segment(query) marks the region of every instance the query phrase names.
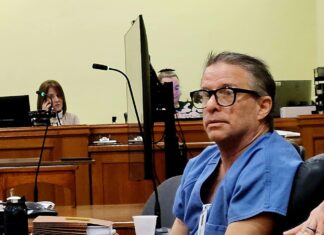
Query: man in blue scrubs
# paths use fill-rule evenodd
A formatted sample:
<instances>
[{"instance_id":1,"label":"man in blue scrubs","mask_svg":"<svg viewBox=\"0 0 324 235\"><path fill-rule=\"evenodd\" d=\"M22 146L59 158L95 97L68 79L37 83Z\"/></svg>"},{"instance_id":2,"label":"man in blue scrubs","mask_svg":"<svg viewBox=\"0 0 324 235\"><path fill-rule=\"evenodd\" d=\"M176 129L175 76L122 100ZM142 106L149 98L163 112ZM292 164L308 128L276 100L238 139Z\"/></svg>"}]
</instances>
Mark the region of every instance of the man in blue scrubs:
<instances>
[{"instance_id":1,"label":"man in blue scrubs","mask_svg":"<svg viewBox=\"0 0 324 235\"><path fill-rule=\"evenodd\" d=\"M259 59L243 54L228 52L224 52L217 55L211 54L206 64L201 81L201 89L191 93L193 104L203 110L203 125L210 140L215 141L216 145L208 147L198 156L190 160L186 167L176 196L173 210L176 217L170 235L187 235L248 234L272 234L278 218L286 215L289 197L295 173L302 161L294 147L283 138L273 131L273 121L271 115L275 93L275 83L265 64Z\"/></svg>"}]
</instances>

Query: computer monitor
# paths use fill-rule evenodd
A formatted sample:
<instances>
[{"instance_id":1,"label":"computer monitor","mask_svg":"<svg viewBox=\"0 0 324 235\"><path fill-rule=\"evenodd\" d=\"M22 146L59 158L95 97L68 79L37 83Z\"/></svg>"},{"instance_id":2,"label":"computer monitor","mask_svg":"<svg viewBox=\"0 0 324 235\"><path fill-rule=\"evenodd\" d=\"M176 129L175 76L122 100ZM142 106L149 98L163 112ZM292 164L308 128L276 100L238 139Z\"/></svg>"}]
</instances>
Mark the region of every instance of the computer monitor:
<instances>
[{"instance_id":1,"label":"computer monitor","mask_svg":"<svg viewBox=\"0 0 324 235\"><path fill-rule=\"evenodd\" d=\"M22 95L20 96L12 96L0 97L0 127L18 127L31 126L31 121L29 115L30 109L29 96L27 95Z\"/></svg>"},{"instance_id":2,"label":"computer monitor","mask_svg":"<svg viewBox=\"0 0 324 235\"><path fill-rule=\"evenodd\" d=\"M166 177L182 173L180 165L185 165L180 163L179 157L177 157L179 151L174 119L173 92L171 84L162 85L158 80L152 65L151 66L146 32L143 18L141 14L132 24L130 28L124 36L125 48L125 61L126 73L132 85L134 97L143 132L144 164L144 179L152 179L154 175L153 154L153 126L155 121L164 121L166 136L164 140L165 144L166 166ZM128 109L128 123L137 123L137 119L131 97L128 93L127 105ZM174 172L176 170L181 172Z\"/></svg>"},{"instance_id":3,"label":"computer monitor","mask_svg":"<svg viewBox=\"0 0 324 235\"><path fill-rule=\"evenodd\" d=\"M274 110L274 117L280 117L280 108L282 107L301 106L306 106L311 105L311 96L312 84L312 80L278 80L280 81L275 81L276 87L275 107Z\"/></svg>"}]
</instances>

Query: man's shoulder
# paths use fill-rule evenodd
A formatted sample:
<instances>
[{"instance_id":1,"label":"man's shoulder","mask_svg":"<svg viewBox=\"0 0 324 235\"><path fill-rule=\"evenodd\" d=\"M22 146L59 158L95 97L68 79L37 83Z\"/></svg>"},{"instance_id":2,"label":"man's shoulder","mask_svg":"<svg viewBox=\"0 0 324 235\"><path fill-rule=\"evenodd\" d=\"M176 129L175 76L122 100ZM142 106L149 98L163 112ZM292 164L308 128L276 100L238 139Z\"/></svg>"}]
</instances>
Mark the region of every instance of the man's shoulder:
<instances>
[{"instance_id":1,"label":"man's shoulder","mask_svg":"<svg viewBox=\"0 0 324 235\"><path fill-rule=\"evenodd\" d=\"M300 156L292 144L287 140L273 131L274 132L269 132L259 138L255 142L251 147L246 153L248 155L252 154L251 156L255 160L259 159L260 160L268 162L269 161L274 162L283 162L295 160L300 160Z\"/></svg>"},{"instance_id":2,"label":"man's shoulder","mask_svg":"<svg viewBox=\"0 0 324 235\"><path fill-rule=\"evenodd\" d=\"M275 131L273 131L267 133L255 140L254 145L257 146L262 146L270 150L271 152L271 149L275 150L274 146L275 147L281 146L286 147L293 147L288 141L281 136Z\"/></svg>"}]
</instances>

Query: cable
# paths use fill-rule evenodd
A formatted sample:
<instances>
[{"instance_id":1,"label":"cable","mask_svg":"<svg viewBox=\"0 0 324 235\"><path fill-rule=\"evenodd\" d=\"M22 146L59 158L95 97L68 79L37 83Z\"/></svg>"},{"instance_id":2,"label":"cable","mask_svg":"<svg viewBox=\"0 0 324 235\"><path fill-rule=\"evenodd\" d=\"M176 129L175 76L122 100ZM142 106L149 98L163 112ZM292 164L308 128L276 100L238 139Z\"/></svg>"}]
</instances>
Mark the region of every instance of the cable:
<instances>
[{"instance_id":1,"label":"cable","mask_svg":"<svg viewBox=\"0 0 324 235\"><path fill-rule=\"evenodd\" d=\"M189 153L190 158L194 157L191 151L189 150L187 145L186 142L185 138L184 133L181 126L180 120L177 118L177 123L179 128L179 132L178 130L177 132L182 142L183 150ZM177 114L175 115L177 116Z\"/></svg>"},{"instance_id":2,"label":"cable","mask_svg":"<svg viewBox=\"0 0 324 235\"><path fill-rule=\"evenodd\" d=\"M61 123L61 122L58 112L56 112L56 117L58 121L59 126L63 125Z\"/></svg>"},{"instance_id":3,"label":"cable","mask_svg":"<svg viewBox=\"0 0 324 235\"><path fill-rule=\"evenodd\" d=\"M38 189L37 182L38 176L40 169L41 162L42 158L43 150L44 150L45 142L48 130L49 124L46 125L46 126L44 135L42 145L40 154L38 163L35 176L34 191L34 202L38 202Z\"/></svg>"}]
</instances>

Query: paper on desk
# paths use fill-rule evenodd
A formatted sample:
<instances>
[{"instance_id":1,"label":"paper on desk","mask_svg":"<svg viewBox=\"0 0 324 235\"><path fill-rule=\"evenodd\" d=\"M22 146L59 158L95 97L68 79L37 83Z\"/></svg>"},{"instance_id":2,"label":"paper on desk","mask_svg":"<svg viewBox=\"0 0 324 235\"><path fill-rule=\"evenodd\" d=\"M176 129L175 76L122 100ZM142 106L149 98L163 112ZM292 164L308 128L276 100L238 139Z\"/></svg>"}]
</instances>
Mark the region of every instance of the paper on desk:
<instances>
[{"instance_id":1,"label":"paper on desk","mask_svg":"<svg viewBox=\"0 0 324 235\"><path fill-rule=\"evenodd\" d=\"M287 137L300 137L300 133L298 132L287 131L281 130L276 130L276 131L280 136Z\"/></svg>"},{"instance_id":2,"label":"paper on desk","mask_svg":"<svg viewBox=\"0 0 324 235\"><path fill-rule=\"evenodd\" d=\"M105 226L111 229L112 227L112 222L110 221L90 218L78 217L73 217L51 216L38 216L33 222L33 235L48 234L59 234L80 235L82 234L87 235L87 229L89 225Z\"/></svg>"}]
</instances>

